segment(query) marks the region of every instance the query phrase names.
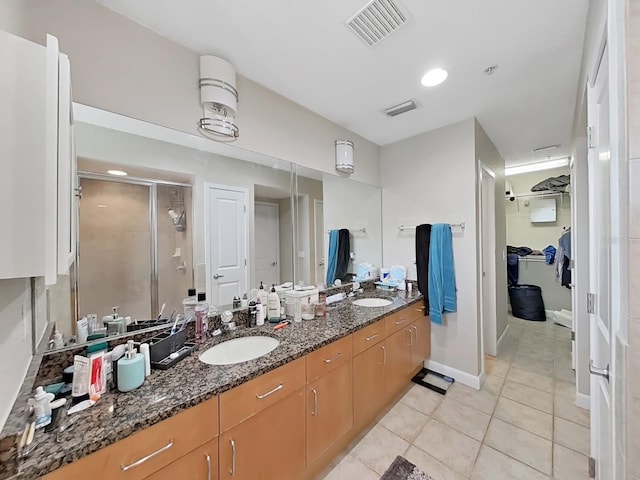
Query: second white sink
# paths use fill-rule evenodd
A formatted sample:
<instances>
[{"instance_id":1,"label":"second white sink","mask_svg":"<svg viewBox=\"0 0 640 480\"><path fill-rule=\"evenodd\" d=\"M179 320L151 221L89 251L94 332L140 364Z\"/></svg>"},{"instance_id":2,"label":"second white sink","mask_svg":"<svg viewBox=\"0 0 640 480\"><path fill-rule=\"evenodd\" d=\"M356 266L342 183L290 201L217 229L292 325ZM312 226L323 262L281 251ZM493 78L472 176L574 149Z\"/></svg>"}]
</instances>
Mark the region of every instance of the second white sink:
<instances>
[{"instance_id":1,"label":"second white sink","mask_svg":"<svg viewBox=\"0 0 640 480\"><path fill-rule=\"evenodd\" d=\"M223 342L208 349L199 356L199 360L210 365L227 365L239 363L254 359L265 355L275 349L281 343L277 339L266 336L250 336L233 339Z\"/></svg>"},{"instance_id":2,"label":"second white sink","mask_svg":"<svg viewBox=\"0 0 640 480\"><path fill-rule=\"evenodd\" d=\"M393 303L392 301L387 299L381 298L364 298L353 301L353 304L358 306L365 307L382 307L390 305Z\"/></svg>"}]
</instances>

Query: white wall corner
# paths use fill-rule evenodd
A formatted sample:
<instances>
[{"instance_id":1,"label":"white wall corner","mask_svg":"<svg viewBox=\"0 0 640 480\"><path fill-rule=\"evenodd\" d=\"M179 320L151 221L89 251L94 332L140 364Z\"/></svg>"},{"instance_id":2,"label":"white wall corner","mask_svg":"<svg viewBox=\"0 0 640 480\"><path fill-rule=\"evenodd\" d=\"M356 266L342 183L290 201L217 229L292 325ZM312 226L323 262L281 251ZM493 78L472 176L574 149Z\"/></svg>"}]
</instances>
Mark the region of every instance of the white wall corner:
<instances>
[{"instance_id":1,"label":"white wall corner","mask_svg":"<svg viewBox=\"0 0 640 480\"><path fill-rule=\"evenodd\" d=\"M485 379L484 371L479 375L473 375L446 365L427 359L424 363L425 368L446 376L452 377L457 382L475 389L479 391Z\"/></svg>"},{"instance_id":2,"label":"white wall corner","mask_svg":"<svg viewBox=\"0 0 640 480\"><path fill-rule=\"evenodd\" d=\"M577 406L587 410L590 410L590 395L580 394L582 393L576 393L575 399L575 403Z\"/></svg>"},{"instance_id":3,"label":"white wall corner","mask_svg":"<svg viewBox=\"0 0 640 480\"><path fill-rule=\"evenodd\" d=\"M500 352L501 347L504 341L508 338L510 325L508 323L507 325L498 339L497 344L497 351Z\"/></svg>"}]
</instances>

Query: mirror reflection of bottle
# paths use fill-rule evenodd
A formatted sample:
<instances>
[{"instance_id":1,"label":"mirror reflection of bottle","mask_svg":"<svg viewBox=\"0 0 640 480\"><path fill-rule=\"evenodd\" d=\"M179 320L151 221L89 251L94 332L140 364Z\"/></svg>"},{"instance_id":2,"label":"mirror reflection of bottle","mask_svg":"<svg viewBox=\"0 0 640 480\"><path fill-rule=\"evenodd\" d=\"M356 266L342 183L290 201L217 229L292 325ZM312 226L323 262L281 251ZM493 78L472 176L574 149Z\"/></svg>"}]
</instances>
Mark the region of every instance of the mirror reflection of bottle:
<instances>
[{"instance_id":1,"label":"mirror reflection of bottle","mask_svg":"<svg viewBox=\"0 0 640 480\"><path fill-rule=\"evenodd\" d=\"M208 318L209 306L206 301L206 293L198 293L197 298L197 303L195 307L195 317L196 323L195 327L196 341L201 342L206 341L206 335L208 324Z\"/></svg>"}]
</instances>

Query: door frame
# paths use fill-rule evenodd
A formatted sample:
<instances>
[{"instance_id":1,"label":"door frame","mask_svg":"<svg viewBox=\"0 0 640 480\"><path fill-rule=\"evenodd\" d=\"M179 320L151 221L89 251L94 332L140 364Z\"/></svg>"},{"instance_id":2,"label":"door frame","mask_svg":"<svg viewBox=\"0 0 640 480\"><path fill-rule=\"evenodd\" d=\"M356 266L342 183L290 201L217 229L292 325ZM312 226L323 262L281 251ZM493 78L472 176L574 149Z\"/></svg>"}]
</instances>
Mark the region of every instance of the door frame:
<instances>
[{"instance_id":1,"label":"door frame","mask_svg":"<svg viewBox=\"0 0 640 480\"><path fill-rule=\"evenodd\" d=\"M326 234L324 228L324 203L323 199L314 198L313 201L314 223L313 221L314 229L314 243L315 281L316 284L324 284L326 276L326 261L324 247L326 243L324 240ZM317 215L319 206L323 213L323 221L318 232L318 217ZM320 260L325 257L325 262L320 266ZM322 239L321 245L318 245L318 239Z\"/></svg>"},{"instance_id":2,"label":"door frame","mask_svg":"<svg viewBox=\"0 0 640 480\"><path fill-rule=\"evenodd\" d=\"M254 215L254 229L255 231L255 205L262 205L266 206L275 207L276 213L277 226L276 231L276 259L277 265L276 280L277 278L276 284L281 284L280 273L281 266L280 261L280 224L279 220L280 216L278 203L264 200L254 200L254 207L253 211ZM254 240L256 232L254 231ZM255 274L255 267L254 269L253 269Z\"/></svg>"},{"instance_id":3,"label":"door frame","mask_svg":"<svg viewBox=\"0 0 640 480\"><path fill-rule=\"evenodd\" d=\"M205 243L204 241L205 259L206 295L210 302L213 297L212 292L211 273L212 269L209 242L211 238L212 227L209 220L211 196L211 189L226 190L241 193L243 194L244 208L244 219L245 229L244 248L246 261L244 267L244 274L245 286L249 287L249 280L248 271L251 264L250 252L249 248L250 242L250 232L248 219L249 193L248 188L220 184L209 182L204 182L204 197L205 201L204 210L204 221Z\"/></svg>"},{"instance_id":4,"label":"door frame","mask_svg":"<svg viewBox=\"0 0 640 480\"><path fill-rule=\"evenodd\" d=\"M478 261L478 297L480 328L480 375L484 379L485 365L484 358L486 350L493 351L492 355L497 355L497 315L496 292L497 285L496 272L496 238L495 234L496 216L496 198L495 194L496 182L496 173L478 158L477 163L477 192L479 209L478 210L478 246L479 250ZM484 202L483 187L487 181L494 187L489 189L488 202L488 210L489 218L484 218ZM488 320L484 314L486 297L489 302L488 306L492 314ZM485 225L489 228L493 228L493 232L488 231L488 246L483 234ZM483 276L483 272L488 274L487 283L489 291L485 291ZM490 333L490 347L485 349L485 336ZM489 257L486 266L483 257L485 247L488 251Z\"/></svg>"}]
</instances>

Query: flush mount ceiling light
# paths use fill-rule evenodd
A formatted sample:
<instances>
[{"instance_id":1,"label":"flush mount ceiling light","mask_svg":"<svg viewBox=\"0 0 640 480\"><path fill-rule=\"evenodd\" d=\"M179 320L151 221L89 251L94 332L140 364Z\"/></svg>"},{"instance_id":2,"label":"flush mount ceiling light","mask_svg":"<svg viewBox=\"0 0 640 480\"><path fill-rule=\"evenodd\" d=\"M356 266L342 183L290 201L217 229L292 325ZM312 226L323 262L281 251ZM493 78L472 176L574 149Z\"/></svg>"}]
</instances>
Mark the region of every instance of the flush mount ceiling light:
<instances>
[{"instance_id":1,"label":"flush mount ceiling light","mask_svg":"<svg viewBox=\"0 0 640 480\"><path fill-rule=\"evenodd\" d=\"M569 157L563 157L561 158L553 159L532 163L514 166L505 168L505 176L508 176L550 169L568 166L569 162Z\"/></svg>"},{"instance_id":2,"label":"flush mount ceiling light","mask_svg":"<svg viewBox=\"0 0 640 480\"><path fill-rule=\"evenodd\" d=\"M111 175L118 176L127 176L128 174L127 172L119 170L108 170L107 173Z\"/></svg>"},{"instance_id":3,"label":"flush mount ceiling light","mask_svg":"<svg viewBox=\"0 0 640 480\"><path fill-rule=\"evenodd\" d=\"M494 64L487 67L483 70L483 73L487 75L492 75L498 67L498 65L496 64Z\"/></svg>"},{"instance_id":4,"label":"flush mount ceiling light","mask_svg":"<svg viewBox=\"0 0 640 480\"><path fill-rule=\"evenodd\" d=\"M354 172L354 164L353 160L354 152L354 145L352 141L346 140L335 140L335 157L336 161L335 168L338 172L350 174Z\"/></svg>"},{"instance_id":5,"label":"flush mount ceiling light","mask_svg":"<svg viewBox=\"0 0 640 480\"><path fill-rule=\"evenodd\" d=\"M239 130L235 123L235 116L237 112L238 93L236 89L236 72L234 67L227 61L214 56L206 55L200 57L200 78L199 82L201 103L203 110L203 117L199 120L198 130L206 137L223 142L233 142L239 137Z\"/></svg>"},{"instance_id":6,"label":"flush mount ceiling light","mask_svg":"<svg viewBox=\"0 0 640 480\"><path fill-rule=\"evenodd\" d=\"M430 70L423 76L421 80L421 84L426 87L430 87L438 85L442 83L446 80L448 76L448 72L446 70L439 68L434 69Z\"/></svg>"}]
</instances>

